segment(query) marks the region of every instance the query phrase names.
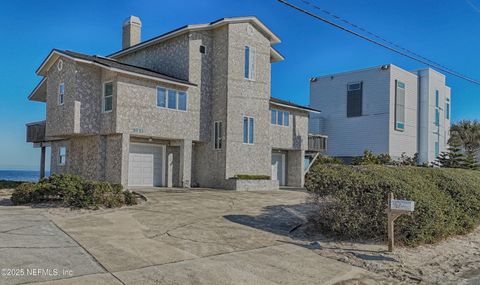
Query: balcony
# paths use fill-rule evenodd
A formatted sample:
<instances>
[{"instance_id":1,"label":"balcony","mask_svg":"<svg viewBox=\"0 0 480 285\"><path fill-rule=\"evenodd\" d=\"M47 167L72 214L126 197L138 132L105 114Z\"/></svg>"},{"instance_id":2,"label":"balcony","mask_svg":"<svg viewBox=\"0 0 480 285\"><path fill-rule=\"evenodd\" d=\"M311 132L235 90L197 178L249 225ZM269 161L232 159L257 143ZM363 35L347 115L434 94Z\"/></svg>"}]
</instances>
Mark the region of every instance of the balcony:
<instances>
[{"instance_id":1,"label":"balcony","mask_svg":"<svg viewBox=\"0 0 480 285\"><path fill-rule=\"evenodd\" d=\"M308 151L313 152L325 153L327 149L327 142L328 136L316 134L309 134L308 139Z\"/></svg>"},{"instance_id":2,"label":"balcony","mask_svg":"<svg viewBox=\"0 0 480 285\"><path fill-rule=\"evenodd\" d=\"M40 143L45 141L45 135L46 121L42 121L40 122L36 122L27 124L26 126L27 130L26 137L26 141L32 143Z\"/></svg>"}]
</instances>

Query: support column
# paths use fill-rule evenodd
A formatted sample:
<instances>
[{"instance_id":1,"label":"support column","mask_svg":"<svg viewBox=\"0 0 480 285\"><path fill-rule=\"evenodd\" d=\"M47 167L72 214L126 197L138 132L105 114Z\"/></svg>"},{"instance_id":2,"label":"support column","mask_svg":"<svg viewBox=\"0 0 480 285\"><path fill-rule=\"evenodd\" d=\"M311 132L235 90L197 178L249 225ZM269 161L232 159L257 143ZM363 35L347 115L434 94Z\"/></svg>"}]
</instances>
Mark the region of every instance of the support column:
<instances>
[{"instance_id":1,"label":"support column","mask_svg":"<svg viewBox=\"0 0 480 285\"><path fill-rule=\"evenodd\" d=\"M300 187L304 187L304 164L305 150L292 150L288 151L287 160L287 178L288 176L287 185L289 186Z\"/></svg>"},{"instance_id":2,"label":"support column","mask_svg":"<svg viewBox=\"0 0 480 285\"><path fill-rule=\"evenodd\" d=\"M186 188L190 188L191 184L191 172L192 164L191 166L192 158L192 140L183 140L180 144L180 178L182 187Z\"/></svg>"},{"instance_id":3,"label":"support column","mask_svg":"<svg viewBox=\"0 0 480 285\"><path fill-rule=\"evenodd\" d=\"M44 178L45 176L45 166L46 152L46 148L44 144L42 142L41 147L41 151L40 168L40 179Z\"/></svg>"}]
</instances>

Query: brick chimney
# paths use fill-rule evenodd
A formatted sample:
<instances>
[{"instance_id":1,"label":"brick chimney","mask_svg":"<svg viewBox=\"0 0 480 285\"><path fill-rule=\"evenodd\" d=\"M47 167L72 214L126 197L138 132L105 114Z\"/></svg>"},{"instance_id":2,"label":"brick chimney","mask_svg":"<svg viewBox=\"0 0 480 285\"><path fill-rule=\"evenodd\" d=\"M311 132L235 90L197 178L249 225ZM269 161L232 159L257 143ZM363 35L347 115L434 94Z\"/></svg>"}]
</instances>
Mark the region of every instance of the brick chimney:
<instances>
[{"instance_id":1,"label":"brick chimney","mask_svg":"<svg viewBox=\"0 0 480 285\"><path fill-rule=\"evenodd\" d=\"M134 16L130 16L124 21L123 26L122 45L122 49L125 49L141 42L141 28L142 24L139 17Z\"/></svg>"}]
</instances>

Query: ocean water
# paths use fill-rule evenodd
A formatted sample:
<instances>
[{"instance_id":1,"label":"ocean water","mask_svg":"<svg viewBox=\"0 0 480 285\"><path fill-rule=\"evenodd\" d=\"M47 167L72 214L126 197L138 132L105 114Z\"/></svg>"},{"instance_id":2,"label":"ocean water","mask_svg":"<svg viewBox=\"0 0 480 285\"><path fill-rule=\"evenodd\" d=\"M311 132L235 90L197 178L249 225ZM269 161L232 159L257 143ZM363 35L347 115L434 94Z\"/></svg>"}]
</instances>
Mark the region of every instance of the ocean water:
<instances>
[{"instance_id":1,"label":"ocean water","mask_svg":"<svg viewBox=\"0 0 480 285\"><path fill-rule=\"evenodd\" d=\"M0 180L22 181L35 182L39 180L39 171L16 170L0 170ZM46 171L46 176L49 176L49 171Z\"/></svg>"}]
</instances>

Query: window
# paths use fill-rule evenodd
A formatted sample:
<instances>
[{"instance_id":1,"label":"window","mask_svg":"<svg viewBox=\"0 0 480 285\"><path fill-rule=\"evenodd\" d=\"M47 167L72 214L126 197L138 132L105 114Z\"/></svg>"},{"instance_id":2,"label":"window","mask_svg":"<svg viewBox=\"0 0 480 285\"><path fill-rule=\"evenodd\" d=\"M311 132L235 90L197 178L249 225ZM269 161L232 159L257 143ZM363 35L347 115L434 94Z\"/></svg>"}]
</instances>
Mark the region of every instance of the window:
<instances>
[{"instance_id":1,"label":"window","mask_svg":"<svg viewBox=\"0 0 480 285\"><path fill-rule=\"evenodd\" d=\"M277 124L277 111L273 109L271 111L271 124Z\"/></svg>"},{"instance_id":2,"label":"window","mask_svg":"<svg viewBox=\"0 0 480 285\"><path fill-rule=\"evenodd\" d=\"M162 88L157 88L157 106L160 107L166 107L166 89Z\"/></svg>"},{"instance_id":3,"label":"window","mask_svg":"<svg viewBox=\"0 0 480 285\"><path fill-rule=\"evenodd\" d=\"M435 103L436 101L435 105L438 109L439 105L439 92L437 89L435 92Z\"/></svg>"},{"instance_id":4,"label":"window","mask_svg":"<svg viewBox=\"0 0 480 285\"><path fill-rule=\"evenodd\" d=\"M184 91L179 91L171 89L167 89L162 87L157 87L157 107L159 107L179 110L186 111L187 107L187 93Z\"/></svg>"},{"instance_id":5,"label":"window","mask_svg":"<svg viewBox=\"0 0 480 285\"><path fill-rule=\"evenodd\" d=\"M199 50L199 51L201 54L205 54L206 52L206 47L204 45L200 45Z\"/></svg>"},{"instance_id":6,"label":"window","mask_svg":"<svg viewBox=\"0 0 480 285\"><path fill-rule=\"evenodd\" d=\"M223 131L222 127L222 123L221 121L218 121L214 122L214 148L217 149L221 149L222 147Z\"/></svg>"},{"instance_id":7,"label":"window","mask_svg":"<svg viewBox=\"0 0 480 285\"><path fill-rule=\"evenodd\" d=\"M186 92L184 92L180 91L179 93L178 91L178 109L181 110L185 111L186 109L187 102L187 97Z\"/></svg>"},{"instance_id":8,"label":"window","mask_svg":"<svg viewBox=\"0 0 480 285\"><path fill-rule=\"evenodd\" d=\"M358 82L356 83L352 83L348 84L347 89L347 117L355 117L360 116L362 115L363 89L363 82Z\"/></svg>"},{"instance_id":9,"label":"window","mask_svg":"<svg viewBox=\"0 0 480 285\"><path fill-rule=\"evenodd\" d=\"M436 159L439 155L439 142L435 142L435 151L434 149L435 153L435 157Z\"/></svg>"},{"instance_id":10,"label":"window","mask_svg":"<svg viewBox=\"0 0 480 285\"><path fill-rule=\"evenodd\" d=\"M168 108L171 109L177 109L177 92L174 90L168 90Z\"/></svg>"},{"instance_id":11,"label":"window","mask_svg":"<svg viewBox=\"0 0 480 285\"><path fill-rule=\"evenodd\" d=\"M254 80L255 76L256 66L256 53L254 48L247 46L245 46L244 55L245 60L244 61L244 78L247 79Z\"/></svg>"},{"instance_id":12,"label":"window","mask_svg":"<svg viewBox=\"0 0 480 285\"><path fill-rule=\"evenodd\" d=\"M395 102L395 127L394 125L395 130L400 131L404 131L405 125L405 85L404 83L397 80L396 81Z\"/></svg>"},{"instance_id":13,"label":"window","mask_svg":"<svg viewBox=\"0 0 480 285\"><path fill-rule=\"evenodd\" d=\"M104 84L104 88L103 105L103 112L108 112L112 111L113 95L113 84L112 82L108 82Z\"/></svg>"},{"instance_id":14,"label":"window","mask_svg":"<svg viewBox=\"0 0 480 285\"><path fill-rule=\"evenodd\" d=\"M271 123L275 125L288 126L289 124L289 112L287 111L282 111L274 109L272 109L271 112Z\"/></svg>"},{"instance_id":15,"label":"window","mask_svg":"<svg viewBox=\"0 0 480 285\"><path fill-rule=\"evenodd\" d=\"M448 97L446 100L445 115L447 120L450 120L450 100Z\"/></svg>"},{"instance_id":16,"label":"window","mask_svg":"<svg viewBox=\"0 0 480 285\"><path fill-rule=\"evenodd\" d=\"M58 103L59 105L63 105L64 103L64 96L65 92L64 87L64 83L60 83L62 84L59 84L58 95Z\"/></svg>"},{"instance_id":17,"label":"window","mask_svg":"<svg viewBox=\"0 0 480 285\"><path fill-rule=\"evenodd\" d=\"M253 144L254 140L254 118L245 116L243 118L243 142L246 144Z\"/></svg>"},{"instance_id":18,"label":"window","mask_svg":"<svg viewBox=\"0 0 480 285\"><path fill-rule=\"evenodd\" d=\"M58 164L61 165L65 165L66 161L66 147L60 147L59 150L59 159Z\"/></svg>"},{"instance_id":19,"label":"window","mask_svg":"<svg viewBox=\"0 0 480 285\"><path fill-rule=\"evenodd\" d=\"M440 113L438 108L436 108L435 113L435 126L439 126L440 124Z\"/></svg>"}]
</instances>

